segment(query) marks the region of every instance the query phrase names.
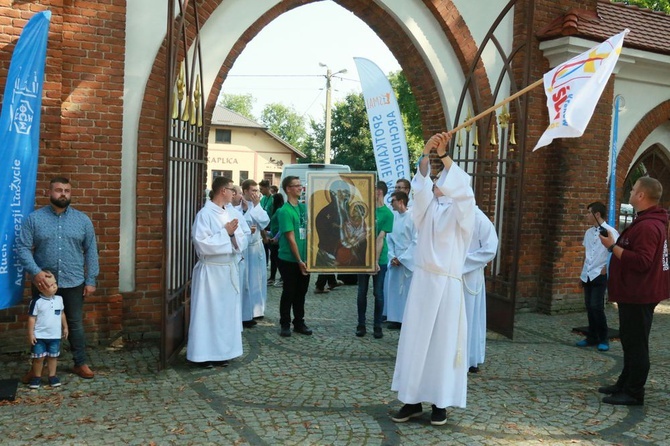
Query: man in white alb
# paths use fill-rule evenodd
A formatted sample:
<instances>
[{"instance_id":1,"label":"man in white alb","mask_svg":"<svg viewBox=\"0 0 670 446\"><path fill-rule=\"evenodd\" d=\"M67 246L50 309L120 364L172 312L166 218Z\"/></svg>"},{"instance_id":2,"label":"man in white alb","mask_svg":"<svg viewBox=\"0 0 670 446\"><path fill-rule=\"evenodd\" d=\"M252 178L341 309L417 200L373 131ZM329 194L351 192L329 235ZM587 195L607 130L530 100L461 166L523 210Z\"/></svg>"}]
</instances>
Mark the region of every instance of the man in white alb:
<instances>
[{"instance_id":1,"label":"man in white alb","mask_svg":"<svg viewBox=\"0 0 670 446\"><path fill-rule=\"evenodd\" d=\"M414 194L412 215L418 234L415 255L415 268L408 296L399 342L392 389L398 392L398 399L405 404L391 419L396 422L403 422L422 415L422 402L432 402L431 425L446 425L446 406L465 407L467 391L467 326L462 281L463 268L474 225L475 203L469 175L454 164L446 149L452 133L439 133L430 138L419 161L418 170L411 183ZM429 154L434 147L444 168L434 184L431 180Z\"/></svg>"},{"instance_id":2,"label":"man in white alb","mask_svg":"<svg viewBox=\"0 0 670 446\"><path fill-rule=\"evenodd\" d=\"M246 208L243 212L244 217L251 231L248 246L243 255L246 265L246 274L242 286L242 318L244 327L249 328L256 325L255 318L263 317L267 296L267 264L262 237L262 230L269 225L270 217L260 204L261 195L258 185L254 180L248 179L242 183L243 196Z\"/></svg>"},{"instance_id":3,"label":"man in white alb","mask_svg":"<svg viewBox=\"0 0 670 446\"><path fill-rule=\"evenodd\" d=\"M187 350L187 359L203 366L227 365L228 360L243 354L242 339L240 284L238 268L238 254L247 247L247 238L237 220L228 210L234 191L230 178L218 177L213 182L210 199L198 213L192 228L192 239L198 258L192 274L190 323Z\"/></svg>"},{"instance_id":4,"label":"man in white alb","mask_svg":"<svg viewBox=\"0 0 670 446\"><path fill-rule=\"evenodd\" d=\"M486 293L484 269L497 253L498 241L494 226L489 218L476 206L474 231L466 259L463 272L463 284L468 326L468 360L469 372L476 374L479 370L479 365L483 363L485 358L486 338Z\"/></svg>"},{"instance_id":5,"label":"man in white alb","mask_svg":"<svg viewBox=\"0 0 670 446\"><path fill-rule=\"evenodd\" d=\"M389 262L387 272L384 295L386 299L388 329L400 329L408 293L414 269L414 254L417 236L413 221L407 207L408 197L405 192L398 191L391 194L391 205L394 211L393 233L387 234L388 254Z\"/></svg>"}]
</instances>

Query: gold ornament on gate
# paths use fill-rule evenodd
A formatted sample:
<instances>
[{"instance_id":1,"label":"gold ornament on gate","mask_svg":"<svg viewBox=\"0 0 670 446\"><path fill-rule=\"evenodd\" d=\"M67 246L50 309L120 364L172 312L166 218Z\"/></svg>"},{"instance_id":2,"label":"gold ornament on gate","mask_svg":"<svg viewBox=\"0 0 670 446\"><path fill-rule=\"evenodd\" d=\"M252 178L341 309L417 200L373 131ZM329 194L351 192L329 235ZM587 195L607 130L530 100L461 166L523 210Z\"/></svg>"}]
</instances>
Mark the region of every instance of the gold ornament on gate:
<instances>
[{"instance_id":1,"label":"gold ornament on gate","mask_svg":"<svg viewBox=\"0 0 670 446\"><path fill-rule=\"evenodd\" d=\"M502 109L500 114L498 117L498 122L501 129L503 129L507 128L511 117L510 113L507 111L507 107L503 104Z\"/></svg>"}]
</instances>

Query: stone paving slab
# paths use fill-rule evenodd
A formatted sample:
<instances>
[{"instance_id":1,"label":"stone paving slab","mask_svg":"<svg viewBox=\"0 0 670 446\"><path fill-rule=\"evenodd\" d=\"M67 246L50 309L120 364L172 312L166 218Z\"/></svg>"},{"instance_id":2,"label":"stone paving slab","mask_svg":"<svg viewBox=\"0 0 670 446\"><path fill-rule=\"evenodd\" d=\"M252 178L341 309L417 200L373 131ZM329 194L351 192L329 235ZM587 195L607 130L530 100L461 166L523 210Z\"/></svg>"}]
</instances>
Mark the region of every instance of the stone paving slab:
<instances>
[{"instance_id":1,"label":"stone paving slab","mask_svg":"<svg viewBox=\"0 0 670 446\"><path fill-rule=\"evenodd\" d=\"M399 332L385 329L383 339L356 338L356 286L345 286L323 295L308 294L305 319L315 335L278 337L278 302L281 289L270 288L267 316L255 327L244 331L244 355L225 368L202 369L186 363L184 351L169 369L157 372L158 350L151 342L127 342L123 348L91 348L89 361L97 374L94 380L84 380L66 372L71 356L65 352L60 363L61 388L32 390L20 385L15 402L0 402L0 445L62 444L73 445L421 445L575 445L670 445L670 348L666 337L670 327L670 305L658 306L651 335L652 365L644 407L619 407L602 404L596 387L614 381L622 365L621 345L614 341L609 352L573 347L580 338L570 330L586 323L586 313L553 316L525 313L517 314L514 341L489 332L486 362L478 375L469 374L467 409L449 409L447 425L439 427L430 426L428 406L424 416L399 425L391 421L388 414L401 406L390 389ZM28 353L0 355L0 378L19 378L29 367ZM617 326L616 307L608 305L609 324ZM370 332L373 299L370 291L368 316Z\"/></svg>"}]
</instances>

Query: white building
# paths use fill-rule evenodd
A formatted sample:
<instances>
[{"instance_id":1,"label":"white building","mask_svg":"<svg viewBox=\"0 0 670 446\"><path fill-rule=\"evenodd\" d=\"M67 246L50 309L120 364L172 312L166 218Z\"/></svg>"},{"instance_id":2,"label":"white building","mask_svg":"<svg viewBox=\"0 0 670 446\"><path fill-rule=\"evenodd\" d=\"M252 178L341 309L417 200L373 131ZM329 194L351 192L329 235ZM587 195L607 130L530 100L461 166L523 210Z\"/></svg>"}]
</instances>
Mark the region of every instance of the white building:
<instances>
[{"instance_id":1,"label":"white building","mask_svg":"<svg viewBox=\"0 0 670 446\"><path fill-rule=\"evenodd\" d=\"M296 163L298 158L306 158L303 153L262 125L231 110L218 105L213 112L208 142L207 171L207 184L211 185L213 178L217 176L224 176L232 179L235 183L240 185L245 179L253 179L258 182L264 179L270 180L270 184L279 185L283 165Z\"/></svg>"}]
</instances>

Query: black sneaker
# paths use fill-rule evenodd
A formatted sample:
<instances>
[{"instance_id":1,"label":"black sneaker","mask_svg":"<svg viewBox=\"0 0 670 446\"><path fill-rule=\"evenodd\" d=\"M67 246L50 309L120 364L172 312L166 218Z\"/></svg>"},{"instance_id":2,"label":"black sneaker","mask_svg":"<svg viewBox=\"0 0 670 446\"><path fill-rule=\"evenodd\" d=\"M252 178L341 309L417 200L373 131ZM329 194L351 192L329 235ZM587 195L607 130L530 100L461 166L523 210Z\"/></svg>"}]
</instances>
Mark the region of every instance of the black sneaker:
<instances>
[{"instance_id":1,"label":"black sneaker","mask_svg":"<svg viewBox=\"0 0 670 446\"><path fill-rule=\"evenodd\" d=\"M446 424L447 421L446 408L439 408L434 405L432 405L431 421L431 425L435 425L438 426Z\"/></svg>"},{"instance_id":2,"label":"black sneaker","mask_svg":"<svg viewBox=\"0 0 670 446\"><path fill-rule=\"evenodd\" d=\"M304 335L312 335L312 330L307 326L303 324L304 325L296 326L294 327L293 331Z\"/></svg>"},{"instance_id":3,"label":"black sneaker","mask_svg":"<svg viewBox=\"0 0 670 446\"><path fill-rule=\"evenodd\" d=\"M374 327L374 333L373 335L375 339L379 339L383 338L383 332L381 327Z\"/></svg>"},{"instance_id":4,"label":"black sneaker","mask_svg":"<svg viewBox=\"0 0 670 446\"><path fill-rule=\"evenodd\" d=\"M603 386L598 388L598 392L600 393L607 394L615 394L621 392L621 388L616 385L611 385L607 386Z\"/></svg>"},{"instance_id":5,"label":"black sneaker","mask_svg":"<svg viewBox=\"0 0 670 446\"><path fill-rule=\"evenodd\" d=\"M475 366L471 366L470 368L469 366L469 373L478 373L479 371L479 367Z\"/></svg>"},{"instance_id":6,"label":"black sneaker","mask_svg":"<svg viewBox=\"0 0 670 446\"><path fill-rule=\"evenodd\" d=\"M291 335L291 331L290 326L282 326L280 332L280 336L285 337L290 337Z\"/></svg>"},{"instance_id":7,"label":"black sneaker","mask_svg":"<svg viewBox=\"0 0 670 446\"><path fill-rule=\"evenodd\" d=\"M399 423L406 422L412 418L420 417L422 415L423 411L421 403L414 404L405 404L395 415L391 417L392 421Z\"/></svg>"},{"instance_id":8,"label":"black sneaker","mask_svg":"<svg viewBox=\"0 0 670 446\"><path fill-rule=\"evenodd\" d=\"M358 325L356 329L356 336L358 337L362 337L366 335L366 327L363 325Z\"/></svg>"}]
</instances>

